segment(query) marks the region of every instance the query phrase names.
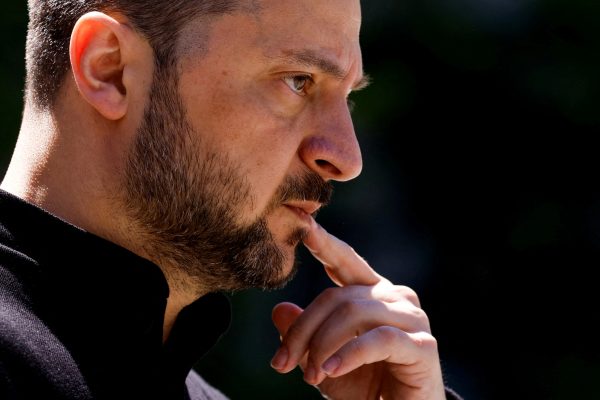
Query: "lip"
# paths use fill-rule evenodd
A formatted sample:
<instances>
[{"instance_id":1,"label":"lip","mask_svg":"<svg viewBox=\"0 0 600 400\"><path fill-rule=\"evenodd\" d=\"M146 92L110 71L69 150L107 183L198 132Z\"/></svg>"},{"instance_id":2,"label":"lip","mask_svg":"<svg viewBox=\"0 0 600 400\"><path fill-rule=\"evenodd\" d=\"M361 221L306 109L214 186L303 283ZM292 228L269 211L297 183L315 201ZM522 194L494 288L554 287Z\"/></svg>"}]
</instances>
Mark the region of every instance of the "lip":
<instances>
[{"instance_id":1,"label":"lip","mask_svg":"<svg viewBox=\"0 0 600 400\"><path fill-rule=\"evenodd\" d=\"M285 204L284 207L291 211L298 219L303 224L310 225L312 217L311 214L308 213L303 209L293 206Z\"/></svg>"},{"instance_id":2,"label":"lip","mask_svg":"<svg viewBox=\"0 0 600 400\"><path fill-rule=\"evenodd\" d=\"M321 207L323 205L317 202L309 201L300 201L296 202L288 202L284 204L287 207L300 214L305 215L311 216L317 212Z\"/></svg>"}]
</instances>

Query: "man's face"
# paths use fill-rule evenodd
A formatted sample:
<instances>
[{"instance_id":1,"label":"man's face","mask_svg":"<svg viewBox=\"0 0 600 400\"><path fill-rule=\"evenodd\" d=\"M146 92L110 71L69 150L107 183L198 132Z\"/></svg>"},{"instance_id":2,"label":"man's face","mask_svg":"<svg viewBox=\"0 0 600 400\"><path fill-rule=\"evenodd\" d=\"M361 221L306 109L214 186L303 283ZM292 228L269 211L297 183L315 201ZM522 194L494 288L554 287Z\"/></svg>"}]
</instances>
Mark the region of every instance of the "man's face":
<instances>
[{"instance_id":1,"label":"man's face","mask_svg":"<svg viewBox=\"0 0 600 400\"><path fill-rule=\"evenodd\" d=\"M358 37L360 26L360 6L357 0L263 0L255 12L241 12L217 18L207 26L206 19L195 20L183 30L179 46L180 58L178 71L164 67L156 71L149 102L126 173L127 202L131 213L146 229L147 252L180 268L205 288L238 289L251 286L278 287L292 275L295 248L307 231L311 214L330 198L330 180L350 180L360 172L362 163L347 104L347 95L362 82L362 64Z\"/></svg>"}]
</instances>

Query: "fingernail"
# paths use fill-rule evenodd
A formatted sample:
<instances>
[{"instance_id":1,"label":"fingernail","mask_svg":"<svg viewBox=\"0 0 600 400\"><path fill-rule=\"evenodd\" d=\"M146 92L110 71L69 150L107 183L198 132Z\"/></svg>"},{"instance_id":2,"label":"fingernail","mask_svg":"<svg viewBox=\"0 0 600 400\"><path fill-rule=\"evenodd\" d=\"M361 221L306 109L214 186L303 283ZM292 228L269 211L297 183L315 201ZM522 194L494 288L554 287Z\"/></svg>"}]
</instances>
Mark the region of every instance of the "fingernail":
<instances>
[{"instance_id":1,"label":"fingernail","mask_svg":"<svg viewBox=\"0 0 600 400\"><path fill-rule=\"evenodd\" d=\"M305 371L304 378L307 383L312 384L314 383L316 379L317 373L315 369L312 365L309 365Z\"/></svg>"},{"instance_id":2,"label":"fingernail","mask_svg":"<svg viewBox=\"0 0 600 400\"><path fill-rule=\"evenodd\" d=\"M332 374L338 369L341 364L341 359L338 355L334 355L324 362L321 368L324 373L328 375Z\"/></svg>"},{"instance_id":3,"label":"fingernail","mask_svg":"<svg viewBox=\"0 0 600 400\"><path fill-rule=\"evenodd\" d=\"M271 365L274 369L279 370L284 368L287 362L288 358L288 352L287 348L282 346L279 349L273 358L271 362Z\"/></svg>"}]
</instances>

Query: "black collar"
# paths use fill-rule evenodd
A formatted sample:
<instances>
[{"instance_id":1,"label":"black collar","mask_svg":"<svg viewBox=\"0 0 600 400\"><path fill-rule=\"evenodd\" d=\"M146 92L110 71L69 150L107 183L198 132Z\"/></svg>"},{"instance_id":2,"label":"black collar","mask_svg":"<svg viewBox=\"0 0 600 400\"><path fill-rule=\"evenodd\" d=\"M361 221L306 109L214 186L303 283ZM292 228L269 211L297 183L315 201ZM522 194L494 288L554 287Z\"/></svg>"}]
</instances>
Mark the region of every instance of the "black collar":
<instances>
[{"instance_id":1,"label":"black collar","mask_svg":"<svg viewBox=\"0 0 600 400\"><path fill-rule=\"evenodd\" d=\"M162 339L163 320L169 289L162 271L154 264L112 243L80 229L0 189L0 246L14 257L14 262L3 266L10 269L19 284L11 286L23 300L48 326L70 351L86 377L93 391L96 386L101 392L107 380L117 385L137 379L152 380L156 390L172 393L176 390L182 390L185 378L194 364L212 347L230 324L230 304L223 294L212 294L205 296L183 310L178 317L168 341L163 346Z\"/></svg>"}]
</instances>

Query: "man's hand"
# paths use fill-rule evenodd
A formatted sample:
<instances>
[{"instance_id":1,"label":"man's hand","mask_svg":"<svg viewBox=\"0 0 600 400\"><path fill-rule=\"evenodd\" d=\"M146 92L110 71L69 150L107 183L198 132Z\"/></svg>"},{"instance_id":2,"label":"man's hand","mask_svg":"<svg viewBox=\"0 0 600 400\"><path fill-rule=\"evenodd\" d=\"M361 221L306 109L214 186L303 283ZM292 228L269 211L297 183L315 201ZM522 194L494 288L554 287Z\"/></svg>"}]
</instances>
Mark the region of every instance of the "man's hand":
<instances>
[{"instance_id":1,"label":"man's hand","mask_svg":"<svg viewBox=\"0 0 600 400\"><path fill-rule=\"evenodd\" d=\"M444 389L436 341L431 334L428 318L420 307L418 297L412 289L402 286L396 286L375 272L350 246L329 234L315 222L304 244L323 265L328 275L339 287L325 290L304 310L292 303L281 303L273 309L273 320L282 338L282 343L272 362L272 366L281 373L286 373L300 365L304 372L304 378L309 384L317 385L322 394L330 399L352 400L389 399L422 399L433 400L445 398Z\"/></svg>"}]
</instances>

